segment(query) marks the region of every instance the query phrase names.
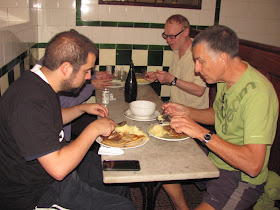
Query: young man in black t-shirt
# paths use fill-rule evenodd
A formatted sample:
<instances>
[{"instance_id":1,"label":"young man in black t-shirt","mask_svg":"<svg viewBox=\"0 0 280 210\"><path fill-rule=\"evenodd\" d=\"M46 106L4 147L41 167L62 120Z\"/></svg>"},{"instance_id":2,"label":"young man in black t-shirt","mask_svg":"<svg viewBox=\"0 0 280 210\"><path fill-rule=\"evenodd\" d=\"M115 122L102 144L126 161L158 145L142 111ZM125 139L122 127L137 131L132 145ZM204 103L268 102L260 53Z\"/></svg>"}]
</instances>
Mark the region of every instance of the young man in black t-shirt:
<instances>
[{"instance_id":1,"label":"young man in black t-shirt","mask_svg":"<svg viewBox=\"0 0 280 210\"><path fill-rule=\"evenodd\" d=\"M91 70L94 66L97 54L97 49L89 39L78 33L62 32L54 37L47 45L42 69L35 73L28 71L10 86L1 99L0 104L0 203L1 209L32 209L36 207L50 207L54 204L70 209L135 209L132 203L126 198L99 190L81 180L75 169L82 161L92 144L99 135L108 136L114 129L116 125L112 120L108 119L108 109L100 104L84 104L61 110L58 97L56 93L60 91L76 92L83 85L86 80L91 78ZM77 139L70 143L66 144L64 138L63 126L84 113L94 114L103 117L89 124ZM90 170L99 170L92 167Z\"/></svg>"}]
</instances>

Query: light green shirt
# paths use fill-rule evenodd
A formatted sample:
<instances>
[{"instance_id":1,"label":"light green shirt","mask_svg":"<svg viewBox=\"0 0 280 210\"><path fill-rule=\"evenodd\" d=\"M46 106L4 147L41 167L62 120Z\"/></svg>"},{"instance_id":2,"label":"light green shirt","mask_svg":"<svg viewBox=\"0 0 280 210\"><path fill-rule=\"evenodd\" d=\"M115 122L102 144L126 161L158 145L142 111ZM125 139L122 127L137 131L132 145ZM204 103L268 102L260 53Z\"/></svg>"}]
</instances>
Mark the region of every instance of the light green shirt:
<instances>
[{"instance_id":1,"label":"light green shirt","mask_svg":"<svg viewBox=\"0 0 280 210\"><path fill-rule=\"evenodd\" d=\"M242 172L242 180L257 185L264 183L267 179L268 171L267 166L269 158L271 146L274 140L276 130L278 115L278 101L276 93L273 86L266 77L259 72L247 63L248 68L237 82L227 90L227 85L224 83L217 83L217 94L213 106L215 113L215 128L218 136L230 143L238 145L255 144L267 144L267 148L265 160L262 171L260 173L257 177L253 178ZM212 152L208 156L218 168L229 170L237 170L229 165ZM223 101L223 94L224 96L224 104Z\"/></svg>"}]
</instances>

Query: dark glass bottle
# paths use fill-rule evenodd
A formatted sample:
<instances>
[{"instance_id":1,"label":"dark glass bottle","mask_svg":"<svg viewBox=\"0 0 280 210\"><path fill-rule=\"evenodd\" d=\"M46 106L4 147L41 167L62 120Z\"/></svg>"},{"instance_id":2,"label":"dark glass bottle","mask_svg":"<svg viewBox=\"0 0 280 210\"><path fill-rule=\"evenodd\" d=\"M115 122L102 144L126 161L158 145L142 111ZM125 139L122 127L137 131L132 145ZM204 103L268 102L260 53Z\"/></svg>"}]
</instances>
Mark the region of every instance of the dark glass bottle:
<instances>
[{"instance_id":1,"label":"dark glass bottle","mask_svg":"<svg viewBox=\"0 0 280 210\"><path fill-rule=\"evenodd\" d=\"M125 102L129 103L136 100L137 96L137 83L136 76L135 74L133 60L132 62L131 60L130 67L126 80L125 85L125 89L124 93L125 97Z\"/></svg>"}]
</instances>

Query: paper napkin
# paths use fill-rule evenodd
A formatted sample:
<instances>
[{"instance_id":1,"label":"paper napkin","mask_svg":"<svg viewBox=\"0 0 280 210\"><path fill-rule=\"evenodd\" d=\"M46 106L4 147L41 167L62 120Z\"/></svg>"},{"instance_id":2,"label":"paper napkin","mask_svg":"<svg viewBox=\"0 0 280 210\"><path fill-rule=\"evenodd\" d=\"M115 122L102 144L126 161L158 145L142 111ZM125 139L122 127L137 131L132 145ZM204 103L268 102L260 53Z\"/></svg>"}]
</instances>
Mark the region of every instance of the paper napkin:
<instances>
[{"instance_id":1,"label":"paper napkin","mask_svg":"<svg viewBox=\"0 0 280 210\"><path fill-rule=\"evenodd\" d=\"M120 155L124 154L124 151L122 149L118 148L114 148L110 147L100 146L98 153L100 155Z\"/></svg>"}]
</instances>

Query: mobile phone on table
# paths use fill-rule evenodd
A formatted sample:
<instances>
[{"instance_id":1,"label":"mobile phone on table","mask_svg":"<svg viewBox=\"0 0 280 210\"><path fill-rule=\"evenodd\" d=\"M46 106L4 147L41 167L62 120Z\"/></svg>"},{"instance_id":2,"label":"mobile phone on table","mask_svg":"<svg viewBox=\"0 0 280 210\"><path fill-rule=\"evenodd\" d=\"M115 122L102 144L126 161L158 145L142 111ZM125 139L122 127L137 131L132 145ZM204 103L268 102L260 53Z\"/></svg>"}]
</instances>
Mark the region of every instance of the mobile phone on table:
<instances>
[{"instance_id":1,"label":"mobile phone on table","mask_svg":"<svg viewBox=\"0 0 280 210\"><path fill-rule=\"evenodd\" d=\"M140 164L138 160L103 160L103 170L106 171L139 171L140 169Z\"/></svg>"}]
</instances>

